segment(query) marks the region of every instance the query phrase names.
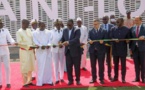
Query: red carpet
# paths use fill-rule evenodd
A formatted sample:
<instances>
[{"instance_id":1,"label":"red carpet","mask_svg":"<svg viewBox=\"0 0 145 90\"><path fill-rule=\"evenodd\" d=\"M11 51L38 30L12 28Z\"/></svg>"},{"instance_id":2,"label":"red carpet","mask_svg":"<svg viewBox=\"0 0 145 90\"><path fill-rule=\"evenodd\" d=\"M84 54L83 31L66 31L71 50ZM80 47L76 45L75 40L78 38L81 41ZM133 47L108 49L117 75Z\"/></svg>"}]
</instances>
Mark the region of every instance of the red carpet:
<instances>
[{"instance_id":1,"label":"red carpet","mask_svg":"<svg viewBox=\"0 0 145 90\"><path fill-rule=\"evenodd\" d=\"M132 82L132 79L133 81L135 77L134 68L133 61L131 60L127 60L127 65L126 80L127 83L123 84L122 82L121 84L121 73L119 69L119 81L115 82L111 82L108 80L107 71L106 64L105 67L105 84L103 85L102 86L99 82L99 78L97 78L97 83L93 84L89 84L89 82L91 79L90 67L90 63L88 60L87 65L87 67L88 71L81 71L81 81L82 85L78 86L74 85L70 86L67 85L68 80L67 82L67 77L66 72L64 76L65 83L61 83L57 85L53 86L45 85L41 87L36 86L32 86L28 88L22 88L22 81L20 71L20 64L18 63L11 63L11 88L9 89L7 89L4 80L5 82L5 77L3 76L3 88L0 90L18 90L23 89L21 90L39 89L50 88L48 89L53 88L70 88L70 87L74 88L95 86L99 86L112 87L127 86L145 86L145 84L139 83L141 82L137 83ZM2 75L6 74L4 72L4 68L2 65L2 69L3 73ZM113 68L112 70L112 77L113 75ZM36 81L33 82L36 83Z\"/></svg>"}]
</instances>

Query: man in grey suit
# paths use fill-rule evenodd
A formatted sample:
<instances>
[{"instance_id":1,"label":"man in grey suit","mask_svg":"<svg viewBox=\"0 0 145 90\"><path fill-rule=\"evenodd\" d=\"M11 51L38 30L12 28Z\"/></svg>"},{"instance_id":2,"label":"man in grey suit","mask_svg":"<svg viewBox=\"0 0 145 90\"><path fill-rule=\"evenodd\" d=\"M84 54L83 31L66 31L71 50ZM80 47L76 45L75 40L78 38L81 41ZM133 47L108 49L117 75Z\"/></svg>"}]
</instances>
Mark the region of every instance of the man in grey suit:
<instances>
[{"instance_id":1,"label":"man in grey suit","mask_svg":"<svg viewBox=\"0 0 145 90\"><path fill-rule=\"evenodd\" d=\"M109 21L109 17L107 16L105 16L101 19L103 20L103 24L101 26L105 31L106 29L107 35L107 39L110 39L110 35L109 35L112 27L115 26L113 24L109 24L108 21ZM111 73L111 58L110 54L111 48L110 46L106 46L106 59L108 71L108 76L109 80L112 80ZM112 43L108 42L106 43L110 45Z\"/></svg>"}]
</instances>

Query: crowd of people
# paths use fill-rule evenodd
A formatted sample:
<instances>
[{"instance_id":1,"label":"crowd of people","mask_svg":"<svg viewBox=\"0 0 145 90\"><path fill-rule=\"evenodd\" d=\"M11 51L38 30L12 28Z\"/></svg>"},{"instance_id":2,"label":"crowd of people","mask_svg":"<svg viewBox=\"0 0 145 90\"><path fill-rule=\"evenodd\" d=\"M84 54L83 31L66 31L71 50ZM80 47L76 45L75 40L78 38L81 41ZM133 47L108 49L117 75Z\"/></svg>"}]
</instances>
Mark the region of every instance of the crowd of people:
<instances>
[{"instance_id":1,"label":"crowd of people","mask_svg":"<svg viewBox=\"0 0 145 90\"><path fill-rule=\"evenodd\" d=\"M1 19L0 22L0 79L0 89L2 86L2 75L1 64L2 60L4 63L6 74L6 79L7 87L9 88L11 87L10 80L10 59L8 46L7 42L20 47L19 51L20 67L23 80L23 87L28 87L35 84L32 83L33 80L36 79L36 86L43 86L44 84L48 84L52 86L55 84L64 83L64 72L67 72L68 81L68 85L74 84L73 73L74 68L76 85L81 85L80 78L81 74L81 70L87 71L86 65L87 55L87 51L89 52L91 71L92 78L89 83L93 83L97 82L97 72L96 65L98 65L98 73L99 79L101 84L104 84L104 66L106 62L107 68L108 78L111 82L118 81L118 76L119 60L121 63L121 75L122 83L126 83L125 77L126 75L126 63L127 51L129 50L132 57L134 61L135 71L135 80L132 82L138 82L141 80L143 84L145 81L145 27L142 23L142 19L140 16L136 16L133 20L131 17L131 11L126 11L127 17L125 18L115 18L115 15L107 16L103 16L101 25L100 19L94 19L93 23L93 27L91 30L87 30L87 27L83 25L82 20L79 16L76 20L77 26L74 26L74 22L71 18L67 21L67 25L65 26L60 18L56 19L54 23L54 28L51 30L47 30L44 22L33 19L30 23L32 28L29 28L29 22L26 18L22 20L22 26L16 33L16 37L17 41L14 41L10 34L8 29L3 28L3 23ZM113 56L114 72L114 78L111 74L112 68L112 58ZM54 68L54 72L55 82L53 82L52 69L52 65ZM89 48L87 47L89 43ZM110 19L110 24L109 22Z\"/></svg>"}]
</instances>

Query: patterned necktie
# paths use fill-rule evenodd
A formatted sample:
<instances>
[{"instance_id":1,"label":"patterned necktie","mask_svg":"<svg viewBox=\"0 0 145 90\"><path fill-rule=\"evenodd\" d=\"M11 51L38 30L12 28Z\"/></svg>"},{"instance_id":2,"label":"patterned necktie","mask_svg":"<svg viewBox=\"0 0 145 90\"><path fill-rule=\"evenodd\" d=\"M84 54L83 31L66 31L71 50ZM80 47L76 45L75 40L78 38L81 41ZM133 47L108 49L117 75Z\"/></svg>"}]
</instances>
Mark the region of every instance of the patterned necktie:
<instances>
[{"instance_id":1,"label":"patterned necktie","mask_svg":"<svg viewBox=\"0 0 145 90\"><path fill-rule=\"evenodd\" d=\"M139 33L139 26L137 26L136 33L136 37L138 37Z\"/></svg>"}]
</instances>

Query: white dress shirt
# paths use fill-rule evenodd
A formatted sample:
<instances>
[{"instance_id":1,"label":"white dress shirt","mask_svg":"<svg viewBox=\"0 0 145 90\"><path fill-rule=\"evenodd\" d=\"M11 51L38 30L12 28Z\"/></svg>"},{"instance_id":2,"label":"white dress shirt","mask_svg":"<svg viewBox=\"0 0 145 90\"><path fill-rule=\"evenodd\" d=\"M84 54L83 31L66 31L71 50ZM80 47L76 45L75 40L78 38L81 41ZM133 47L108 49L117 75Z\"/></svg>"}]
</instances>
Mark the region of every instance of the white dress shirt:
<instances>
[{"instance_id":1,"label":"white dress shirt","mask_svg":"<svg viewBox=\"0 0 145 90\"><path fill-rule=\"evenodd\" d=\"M7 45L7 42L11 42L9 43L13 44L16 42L14 40L10 34L8 30L9 29L1 28L0 31L1 31L0 34L0 45ZM0 55L4 55L9 54L9 51L8 46L0 46Z\"/></svg>"},{"instance_id":2,"label":"white dress shirt","mask_svg":"<svg viewBox=\"0 0 145 90\"><path fill-rule=\"evenodd\" d=\"M109 29L108 24L103 24L104 29L107 30L108 33L108 27Z\"/></svg>"},{"instance_id":3,"label":"white dress shirt","mask_svg":"<svg viewBox=\"0 0 145 90\"><path fill-rule=\"evenodd\" d=\"M137 27L139 26L136 26L135 31L135 36L137 32ZM140 24L138 34L139 36L141 26ZM136 41L136 46L138 46L138 43Z\"/></svg>"}]
</instances>

